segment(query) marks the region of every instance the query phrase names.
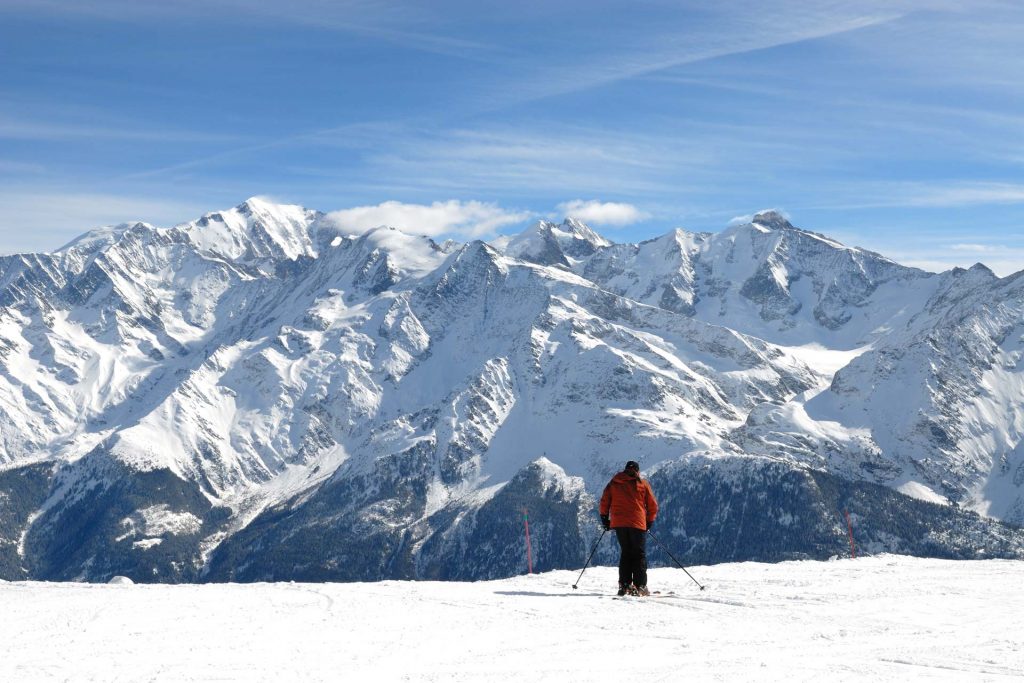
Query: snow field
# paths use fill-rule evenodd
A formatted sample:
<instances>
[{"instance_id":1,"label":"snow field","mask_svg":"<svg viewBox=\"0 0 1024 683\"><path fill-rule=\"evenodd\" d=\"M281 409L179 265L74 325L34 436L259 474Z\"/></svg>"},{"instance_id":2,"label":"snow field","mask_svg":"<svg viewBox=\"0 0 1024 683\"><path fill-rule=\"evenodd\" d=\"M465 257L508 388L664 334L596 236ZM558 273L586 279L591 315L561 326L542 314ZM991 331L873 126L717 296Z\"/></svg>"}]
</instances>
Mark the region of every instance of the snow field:
<instances>
[{"instance_id":1,"label":"snow field","mask_svg":"<svg viewBox=\"0 0 1024 683\"><path fill-rule=\"evenodd\" d=\"M450 681L623 681L1024 680L1024 594L1019 587L1024 561L952 561L882 556L830 562L742 563L690 569L708 588L703 593L678 569L653 569L651 586L677 595L617 600L612 597L617 571L606 566L587 569L577 591L570 588L580 572L561 571L489 582L461 583L392 581L361 584L282 584L134 585L0 583L0 680L21 681L278 681L303 680Z\"/></svg>"}]
</instances>

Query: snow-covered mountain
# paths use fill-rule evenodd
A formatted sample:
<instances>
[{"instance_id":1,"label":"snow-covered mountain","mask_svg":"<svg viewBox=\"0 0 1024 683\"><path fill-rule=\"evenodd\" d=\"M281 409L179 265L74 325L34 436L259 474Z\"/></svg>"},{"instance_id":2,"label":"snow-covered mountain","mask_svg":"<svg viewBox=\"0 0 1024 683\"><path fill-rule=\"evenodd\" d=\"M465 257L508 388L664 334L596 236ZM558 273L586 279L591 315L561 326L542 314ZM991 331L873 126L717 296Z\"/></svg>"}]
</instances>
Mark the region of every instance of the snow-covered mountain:
<instances>
[{"instance_id":1,"label":"snow-covered mountain","mask_svg":"<svg viewBox=\"0 0 1024 683\"><path fill-rule=\"evenodd\" d=\"M839 510L849 509L863 539L881 549L946 556L1021 555L1024 534L1000 521L1024 522L1024 365L1024 277L997 278L982 266L935 276L796 228L774 211L716 234L676 232L639 244L613 244L577 220L540 224L502 243L442 244L387 228L345 236L320 212L255 199L167 230L141 223L94 230L54 253L0 257L0 577L103 578L118 573L145 580L258 579L482 578L514 574L523 562L521 508L528 507L538 567L578 567L594 537L594 495L627 458L640 460L665 504L661 525L681 556L702 561L832 555L847 541Z\"/></svg>"}]
</instances>

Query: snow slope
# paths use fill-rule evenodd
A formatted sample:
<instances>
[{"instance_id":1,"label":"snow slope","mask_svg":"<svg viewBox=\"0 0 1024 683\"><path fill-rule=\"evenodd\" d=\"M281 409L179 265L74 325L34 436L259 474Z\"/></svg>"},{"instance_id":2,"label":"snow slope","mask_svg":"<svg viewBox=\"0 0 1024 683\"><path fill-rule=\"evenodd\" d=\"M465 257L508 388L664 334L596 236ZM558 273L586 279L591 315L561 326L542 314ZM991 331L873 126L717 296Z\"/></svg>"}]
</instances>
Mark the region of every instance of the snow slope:
<instances>
[{"instance_id":1,"label":"snow slope","mask_svg":"<svg viewBox=\"0 0 1024 683\"><path fill-rule=\"evenodd\" d=\"M574 592L578 572L564 571L474 583L393 581L369 584L92 585L0 582L0 601L5 609L0 646L0 679L24 681L203 681L207 680L552 681L770 680L787 681L983 681L1020 680L1024 667L1024 594L1019 589L1022 561L944 561L885 556L828 562L743 563L690 568L708 587L701 593L679 569L657 569L650 574L653 587L677 594L661 598L616 600L610 597L616 570L604 566L589 569Z\"/></svg>"}]
</instances>

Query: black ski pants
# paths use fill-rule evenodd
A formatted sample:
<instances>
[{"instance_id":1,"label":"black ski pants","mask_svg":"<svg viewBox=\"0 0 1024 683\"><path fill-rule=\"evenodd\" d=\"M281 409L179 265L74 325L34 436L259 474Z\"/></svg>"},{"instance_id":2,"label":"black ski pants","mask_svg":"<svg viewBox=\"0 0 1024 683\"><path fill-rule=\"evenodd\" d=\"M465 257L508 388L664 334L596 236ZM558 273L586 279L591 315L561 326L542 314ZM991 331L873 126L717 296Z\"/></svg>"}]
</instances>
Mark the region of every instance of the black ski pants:
<instances>
[{"instance_id":1,"label":"black ski pants","mask_svg":"<svg viewBox=\"0 0 1024 683\"><path fill-rule=\"evenodd\" d=\"M625 527L614 528L621 552L619 566L619 583L626 585L632 584L638 587L647 585L646 531L640 529Z\"/></svg>"}]
</instances>

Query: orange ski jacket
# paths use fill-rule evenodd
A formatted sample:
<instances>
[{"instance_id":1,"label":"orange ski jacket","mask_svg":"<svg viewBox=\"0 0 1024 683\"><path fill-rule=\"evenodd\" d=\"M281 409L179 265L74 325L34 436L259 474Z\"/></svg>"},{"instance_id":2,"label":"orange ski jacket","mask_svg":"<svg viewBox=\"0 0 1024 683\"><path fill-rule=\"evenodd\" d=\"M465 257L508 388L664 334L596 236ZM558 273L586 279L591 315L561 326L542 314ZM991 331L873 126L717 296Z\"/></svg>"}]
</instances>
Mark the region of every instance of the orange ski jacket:
<instances>
[{"instance_id":1,"label":"orange ski jacket","mask_svg":"<svg viewBox=\"0 0 1024 683\"><path fill-rule=\"evenodd\" d=\"M606 486L601 497L599 510L601 516L609 516L611 528L627 527L646 530L649 524L655 520L658 512L658 504L648 482L636 475L624 471L615 475Z\"/></svg>"}]
</instances>

